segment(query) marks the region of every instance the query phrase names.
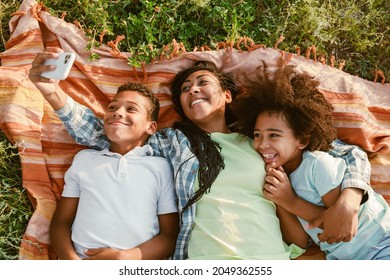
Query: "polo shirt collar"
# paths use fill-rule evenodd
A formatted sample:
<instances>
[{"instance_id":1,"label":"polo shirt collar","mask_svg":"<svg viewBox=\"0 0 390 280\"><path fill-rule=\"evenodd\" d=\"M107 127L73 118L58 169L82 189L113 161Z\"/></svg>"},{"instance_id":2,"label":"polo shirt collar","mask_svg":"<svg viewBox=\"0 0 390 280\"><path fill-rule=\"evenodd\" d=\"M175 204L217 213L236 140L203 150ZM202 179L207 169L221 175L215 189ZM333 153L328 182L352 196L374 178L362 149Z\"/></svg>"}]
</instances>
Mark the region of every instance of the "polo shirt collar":
<instances>
[{"instance_id":1,"label":"polo shirt collar","mask_svg":"<svg viewBox=\"0 0 390 280\"><path fill-rule=\"evenodd\" d=\"M137 147L130 151L126 154L123 156L136 156L140 157L147 156L152 156L153 152L153 150L151 146L147 144L141 147ZM112 156L116 156L120 154L113 152L112 152L107 148L104 149L100 151L95 151L95 153L99 153L103 155Z\"/></svg>"}]
</instances>

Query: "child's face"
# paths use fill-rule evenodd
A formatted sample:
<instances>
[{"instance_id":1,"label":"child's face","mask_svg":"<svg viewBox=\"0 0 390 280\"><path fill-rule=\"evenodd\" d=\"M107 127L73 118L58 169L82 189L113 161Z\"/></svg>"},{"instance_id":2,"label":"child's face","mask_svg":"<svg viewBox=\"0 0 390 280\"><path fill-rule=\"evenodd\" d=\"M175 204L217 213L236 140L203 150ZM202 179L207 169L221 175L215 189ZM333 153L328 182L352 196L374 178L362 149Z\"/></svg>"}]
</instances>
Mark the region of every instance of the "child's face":
<instances>
[{"instance_id":1,"label":"child's face","mask_svg":"<svg viewBox=\"0 0 390 280\"><path fill-rule=\"evenodd\" d=\"M277 163L275 167L283 166L284 169L288 174L294 171L299 165L302 159L302 150L306 145L300 143L300 141L295 137L293 132L282 115L270 114L270 112L264 112L259 114L257 118L254 130L254 147L261 156L267 165L273 162Z\"/></svg>"},{"instance_id":2,"label":"child's face","mask_svg":"<svg viewBox=\"0 0 390 280\"><path fill-rule=\"evenodd\" d=\"M109 103L106 114L104 117L104 127L106 135L111 142L111 147L113 148L120 147L121 150L125 149L130 150L137 146L142 146L150 135L156 131L156 122L150 120L149 113L149 109L151 106L147 98L135 91L124 91L115 95L114 99Z\"/></svg>"}]
</instances>

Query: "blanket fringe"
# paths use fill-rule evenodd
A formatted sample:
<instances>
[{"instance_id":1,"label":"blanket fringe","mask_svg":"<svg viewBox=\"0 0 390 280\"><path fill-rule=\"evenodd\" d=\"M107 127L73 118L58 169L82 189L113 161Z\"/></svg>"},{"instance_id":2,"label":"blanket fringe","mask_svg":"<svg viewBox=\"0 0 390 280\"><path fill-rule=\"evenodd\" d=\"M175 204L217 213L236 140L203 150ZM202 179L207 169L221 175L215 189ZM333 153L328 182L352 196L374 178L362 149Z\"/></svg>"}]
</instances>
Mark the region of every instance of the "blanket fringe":
<instances>
[{"instance_id":1,"label":"blanket fringe","mask_svg":"<svg viewBox=\"0 0 390 280\"><path fill-rule=\"evenodd\" d=\"M160 61L168 60L187 52L184 43L175 41L177 40L173 38L172 42L162 47L160 54L156 54L153 50L153 46L149 43L148 47L150 48L152 57L150 57L150 63L156 63ZM221 50L219 49L231 50L235 49L240 52L249 51L249 52L260 48L266 48L266 45L262 44L256 44L252 39L247 36L237 38L236 42L227 40L227 41L218 42L215 46L214 50ZM125 35L118 35L115 40L107 42L107 46L112 50L108 52L115 57L128 59L128 57L121 52L118 46L119 42L125 39ZM317 50L316 45L313 44L306 49L305 54L306 59L311 59L316 62L327 65L326 53L321 53L317 61ZM31 9L32 15L37 21L42 22L42 21L39 15L40 12L48 12L48 10L42 2L35 4ZM382 70L376 68L374 71L374 82L377 82L378 78L381 78L381 84L384 84L386 79ZM199 46L195 46L192 51L197 52L212 51L213 49L207 45ZM279 45L285 38L283 34L278 38L273 47L277 50ZM141 69L145 78L146 76L145 65L149 63L146 61L140 61ZM341 59L337 61L339 71L345 67L345 60ZM107 30L103 30L99 36L99 43L103 45L103 39L107 32ZM331 55L329 59L329 64L333 69L335 66L335 56ZM72 23L85 33L81 24L76 20ZM295 46L296 55L301 56L301 50L300 46ZM27 13L24 11L18 11L12 14L15 15L23 15ZM64 12L61 17L63 21L67 12ZM133 71L137 73L137 67L133 66ZM288 58L288 62L291 58L292 54ZM284 56L284 52L283 50L282 56Z\"/></svg>"},{"instance_id":2,"label":"blanket fringe","mask_svg":"<svg viewBox=\"0 0 390 280\"><path fill-rule=\"evenodd\" d=\"M376 67L376 69L374 71L374 82L376 83L379 76L381 79L381 84L384 85L386 78L385 80L385 76L382 70L381 70Z\"/></svg>"}]
</instances>

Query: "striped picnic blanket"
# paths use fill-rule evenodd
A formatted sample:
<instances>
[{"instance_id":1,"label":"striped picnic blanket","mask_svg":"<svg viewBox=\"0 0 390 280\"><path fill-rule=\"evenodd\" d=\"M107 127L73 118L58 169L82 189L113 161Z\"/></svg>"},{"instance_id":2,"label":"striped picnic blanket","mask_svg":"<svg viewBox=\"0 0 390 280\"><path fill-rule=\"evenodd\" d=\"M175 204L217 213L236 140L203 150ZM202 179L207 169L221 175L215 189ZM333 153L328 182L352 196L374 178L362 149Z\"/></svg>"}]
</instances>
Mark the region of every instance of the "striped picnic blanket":
<instances>
[{"instance_id":1,"label":"striped picnic blanket","mask_svg":"<svg viewBox=\"0 0 390 280\"><path fill-rule=\"evenodd\" d=\"M177 72L189 66L196 60L208 60L213 62L236 81L242 91L245 91L256 77L256 71L263 59L273 70L283 54L290 59L289 63L296 65L297 71L307 72L320 81L320 88L335 107L334 118L338 131L338 137L345 142L358 145L368 153L372 168L371 186L384 196L390 204L390 83L374 83L346 73L338 69L303 56L285 53L275 48L256 47L252 45L241 48L227 46L219 50L186 52L173 45L169 51L154 62L137 69L129 66L127 62L130 53L116 52L105 44L94 50L101 58L91 63L88 59L91 53L85 49L88 43L83 32L73 24L68 23L41 10L42 6L31 0L25 0L10 21L11 37L6 45L7 50L1 54L0 81L0 127L11 142L18 145L22 169L23 184L35 209L24 235L20 248L19 259L53 259L57 258L50 245L49 226L64 184L63 175L70 165L75 153L84 148L76 144L68 134L51 108L28 78L28 71L36 54L44 48L43 37L47 46L59 46L66 51L75 52L77 57L68 79L60 82L60 86L75 100L89 107L99 116L103 116L105 108L118 86L126 82L143 82L155 92L161 101L161 110L159 118L160 128L170 126L178 117L174 111L170 97L170 82ZM317 251L307 253L307 258L321 258Z\"/></svg>"}]
</instances>

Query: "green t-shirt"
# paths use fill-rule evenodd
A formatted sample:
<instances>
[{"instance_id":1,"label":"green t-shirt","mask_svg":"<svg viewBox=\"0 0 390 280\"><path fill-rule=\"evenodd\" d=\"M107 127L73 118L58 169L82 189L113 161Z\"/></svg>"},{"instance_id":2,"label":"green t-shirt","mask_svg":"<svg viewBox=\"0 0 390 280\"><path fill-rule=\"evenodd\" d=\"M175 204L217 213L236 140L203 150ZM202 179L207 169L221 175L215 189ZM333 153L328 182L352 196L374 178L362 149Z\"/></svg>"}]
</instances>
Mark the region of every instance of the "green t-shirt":
<instances>
[{"instance_id":1,"label":"green t-shirt","mask_svg":"<svg viewBox=\"0 0 390 280\"><path fill-rule=\"evenodd\" d=\"M220 174L212 186L210 192L205 194L197 203L195 225L192 231L188 250L190 259L266 259L270 260L281 259L290 259L290 249L282 240L279 222L274 204L263 197L262 191L265 175L264 162L254 149L252 140L237 133L226 134L220 133L212 133L210 137L222 147L222 154L225 164L225 168ZM199 187L197 181L195 189Z\"/></svg>"}]
</instances>

